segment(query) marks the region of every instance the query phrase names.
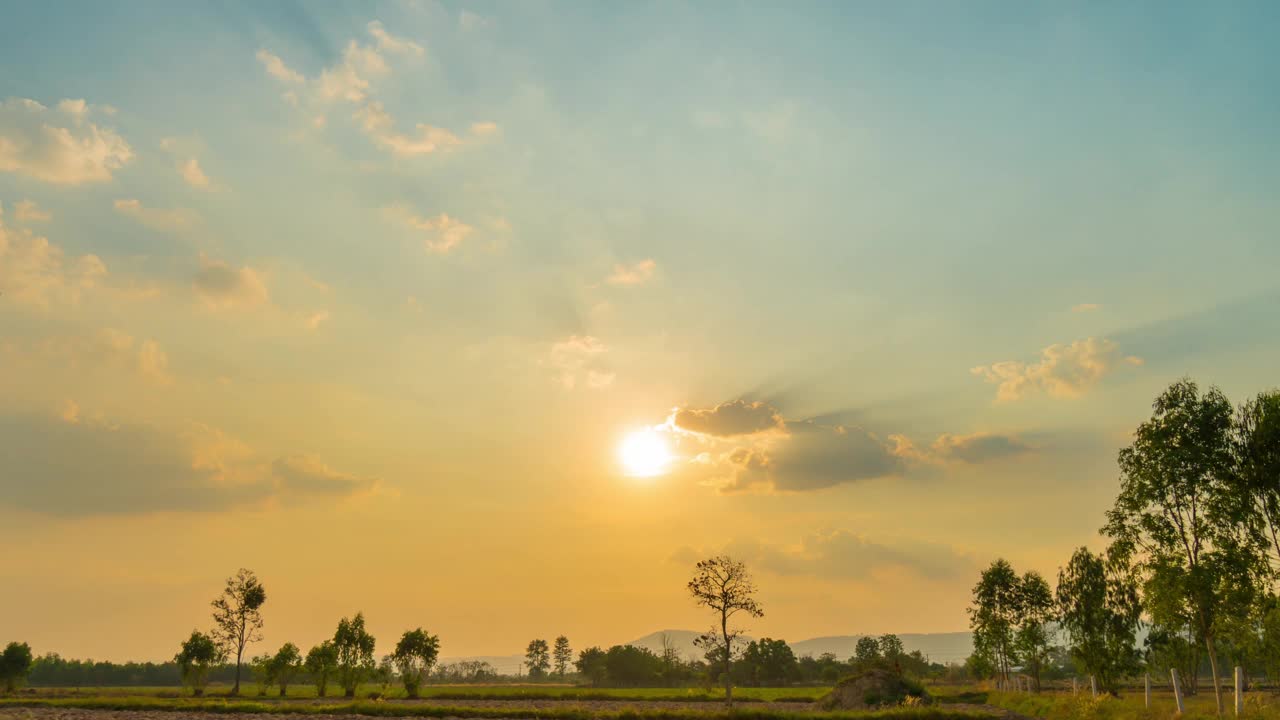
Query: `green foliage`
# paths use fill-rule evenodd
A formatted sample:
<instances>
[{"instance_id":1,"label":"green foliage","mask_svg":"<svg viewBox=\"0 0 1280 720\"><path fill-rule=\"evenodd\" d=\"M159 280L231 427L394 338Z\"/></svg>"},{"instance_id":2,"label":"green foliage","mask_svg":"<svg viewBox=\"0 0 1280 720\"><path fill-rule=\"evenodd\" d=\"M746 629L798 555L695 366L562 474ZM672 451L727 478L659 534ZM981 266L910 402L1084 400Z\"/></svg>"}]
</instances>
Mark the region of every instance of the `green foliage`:
<instances>
[{"instance_id":1,"label":"green foliage","mask_svg":"<svg viewBox=\"0 0 1280 720\"><path fill-rule=\"evenodd\" d=\"M891 663L896 663L906 654L902 642L898 636L894 634L887 634L881 636L878 640L879 655L885 660Z\"/></svg>"},{"instance_id":2,"label":"green foliage","mask_svg":"<svg viewBox=\"0 0 1280 720\"><path fill-rule=\"evenodd\" d=\"M279 694L282 698L287 695L288 686L303 668L303 659L299 648L292 643L285 643L270 660L271 671L275 682L279 687Z\"/></svg>"},{"instance_id":3,"label":"green foliage","mask_svg":"<svg viewBox=\"0 0 1280 720\"><path fill-rule=\"evenodd\" d=\"M9 643L0 655L0 682L2 682L7 693L13 693L25 682L33 667L33 656L30 646L26 643L20 643L15 641Z\"/></svg>"},{"instance_id":4,"label":"green foliage","mask_svg":"<svg viewBox=\"0 0 1280 720\"><path fill-rule=\"evenodd\" d=\"M1095 677L1101 689L1111 693L1116 692L1119 679L1137 670L1136 634L1141 612L1136 583L1123 565L1081 547L1074 552L1067 566L1059 571L1057 594L1059 620L1069 639L1071 656L1086 673Z\"/></svg>"},{"instance_id":5,"label":"green foliage","mask_svg":"<svg viewBox=\"0 0 1280 720\"><path fill-rule=\"evenodd\" d=\"M374 652L376 644L375 638L366 631L364 617L360 611L352 619L342 618L339 623L333 639L333 647L336 652L336 675L346 697L354 697L356 690L361 683L372 674L376 667Z\"/></svg>"},{"instance_id":6,"label":"green foliage","mask_svg":"<svg viewBox=\"0 0 1280 720\"><path fill-rule=\"evenodd\" d=\"M1266 545L1273 549L1272 562L1280 560L1280 391L1274 390L1258 394L1241 406L1237 413L1234 427L1233 446L1239 479L1253 506L1257 521L1254 526Z\"/></svg>"},{"instance_id":7,"label":"green foliage","mask_svg":"<svg viewBox=\"0 0 1280 720\"><path fill-rule=\"evenodd\" d=\"M789 645L785 641L763 638L747 645L737 665L741 670L737 678L740 683L755 686L780 686L788 684L797 678L799 671L798 661Z\"/></svg>"},{"instance_id":8,"label":"green foliage","mask_svg":"<svg viewBox=\"0 0 1280 720\"><path fill-rule=\"evenodd\" d=\"M250 644L262 640L263 619L260 611L266 600L266 591L251 570L241 568L235 575L227 579L223 593L211 603L215 627L213 636L227 654L235 657L236 667L233 695L239 693L241 663L245 648Z\"/></svg>"},{"instance_id":9,"label":"green foliage","mask_svg":"<svg viewBox=\"0 0 1280 720\"><path fill-rule=\"evenodd\" d=\"M546 641L542 639L534 639L529 642L526 648L525 661L530 679L540 679L546 677L551 666L550 653L549 647Z\"/></svg>"},{"instance_id":10,"label":"green foliage","mask_svg":"<svg viewBox=\"0 0 1280 720\"><path fill-rule=\"evenodd\" d=\"M573 656L569 641L566 636L562 635L555 639L552 653L552 657L556 674L562 678L566 676L573 661Z\"/></svg>"},{"instance_id":11,"label":"green foliage","mask_svg":"<svg viewBox=\"0 0 1280 720\"><path fill-rule=\"evenodd\" d=\"M662 666L661 658L648 649L628 645L611 647L605 655L604 662L606 675L611 685L629 687L638 687L651 686L658 683Z\"/></svg>"},{"instance_id":12,"label":"green foliage","mask_svg":"<svg viewBox=\"0 0 1280 720\"><path fill-rule=\"evenodd\" d=\"M275 684L274 668L272 665L272 656L268 654L263 654L250 658L249 665L252 674L258 686L258 696L266 695L267 689Z\"/></svg>"},{"instance_id":13,"label":"green foliage","mask_svg":"<svg viewBox=\"0 0 1280 720\"><path fill-rule=\"evenodd\" d=\"M864 636L859 638L856 644L854 657L857 663L862 666L869 666L877 661L881 658L881 649L878 640L872 636Z\"/></svg>"},{"instance_id":14,"label":"green foliage","mask_svg":"<svg viewBox=\"0 0 1280 720\"><path fill-rule=\"evenodd\" d=\"M607 679L606 652L598 647L592 647L581 651L575 665L579 673L591 682L592 686L601 686Z\"/></svg>"},{"instance_id":15,"label":"green foliage","mask_svg":"<svg viewBox=\"0 0 1280 720\"><path fill-rule=\"evenodd\" d=\"M326 697L328 680L338 671L338 652L332 640L327 640L309 650L306 658L304 667L314 682L319 697Z\"/></svg>"},{"instance_id":16,"label":"green foliage","mask_svg":"<svg viewBox=\"0 0 1280 720\"><path fill-rule=\"evenodd\" d=\"M1055 618L1055 603L1052 590L1041 575L1033 571L1027 571L1017 585L1017 625L1014 636L1014 650L1021 661L1025 672L1031 676L1035 690L1039 691L1042 671L1049 660L1054 638L1047 625Z\"/></svg>"},{"instance_id":17,"label":"green foliage","mask_svg":"<svg viewBox=\"0 0 1280 720\"><path fill-rule=\"evenodd\" d=\"M976 651L990 658L1000 676L1007 679L1011 668L1017 661L1013 636L1019 623L1020 593L1020 580L1012 567L1005 559L998 559L981 574L979 581L973 589L973 604L968 610L973 638Z\"/></svg>"},{"instance_id":18,"label":"green foliage","mask_svg":"<svg viewBox=\"0 0 1280 720\"><path fill-rule=\"evenodd\" d=\"M226 657L223 648L209 635L193 630L191 636L181 644L181 648L174 658L180 669L183 683L192 688L194 695L199 696L203 694L210 670Z\"/></svg>"},{"instance_id":19,"label":"green foliage","mask_svg":"<svg viewBox=\"0 0 1280 720\"><path fill-rule=\"evenodd\" d=\"M406 631L399 640L391 657L399 671L402 682L409 697L417 697L420 686L436 661L439 651L439 640L437 636L429 634L421 628L410 631Z\"/></svg>"}]
</instances>

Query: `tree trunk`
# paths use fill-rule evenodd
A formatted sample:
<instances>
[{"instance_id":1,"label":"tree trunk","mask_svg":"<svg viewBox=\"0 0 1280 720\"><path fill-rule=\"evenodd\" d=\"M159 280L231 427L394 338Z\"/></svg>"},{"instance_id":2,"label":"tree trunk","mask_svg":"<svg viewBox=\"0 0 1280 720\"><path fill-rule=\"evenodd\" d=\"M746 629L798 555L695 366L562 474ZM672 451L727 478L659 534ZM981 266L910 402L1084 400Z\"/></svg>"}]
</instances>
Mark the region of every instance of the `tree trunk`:
<instances>
[{"instance_id":1,"label":"tree trunk","mask_svg":"<svg viewBox=\"0 0 1280 720\"><path fill-rule=\"evenodd\" d=\"M241 667L242 651L237 653L237 657L235 679L233 689L231 695L239 695L240 691Z\"/></svg>"},{"instance_id":2,"label":"tree trunk","mask_svg":"<svg viewBox=\"0 0 1280 720\"><path fill-rule=\"evenodd\" d=\"M725 642L725 659L724 680L726 695L726 708L731 711L732 709L732 679L731 674L732 650L729 637L727 631L727 612L722 610L722 636Z\"/></svg>"},{"instance_id":3,"label":"tree trunk","mask_svg":"<svg viewBox=\"0 0 1280 720\"><path fill-rule=\"evenodd\" d=\"M1205 634L1206 649L1209 655L1210 666L1217 711L1218 716L1223 715L1223 703L1218 665L1215 651L1214 640L1212 634Z\"/></svg>"}]
</instances>

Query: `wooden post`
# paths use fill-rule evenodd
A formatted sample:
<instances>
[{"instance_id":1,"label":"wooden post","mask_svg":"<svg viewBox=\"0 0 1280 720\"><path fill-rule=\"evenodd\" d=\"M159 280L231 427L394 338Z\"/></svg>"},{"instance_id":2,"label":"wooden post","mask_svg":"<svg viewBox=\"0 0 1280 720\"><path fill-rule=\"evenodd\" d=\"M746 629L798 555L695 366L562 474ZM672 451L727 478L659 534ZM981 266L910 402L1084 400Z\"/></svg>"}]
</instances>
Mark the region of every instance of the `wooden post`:
<instances>
[{"instance_id":1,"label":"wooden post","mask_svg":"<svg viewBox=\"0 0 1280 720\"><path fill-rule=\"evenodd\" d=\"M1097 696L1097 685L1096 676L1090 674L1091 697L1096 698Z\"/></svg>"},{"instance_id":2,"label":"wooden post","mask_svg":"<svg viewBox=\"0 0 1280 720\"><path fill-rule=\"evenodd\" d=\"M1179 681L1179 675L1176 668L1171 668L1171 678L1178 715L1185 713L1185 708L1181 689Z\"/></svg>"},{"instance_id":3,"label":"wooden post","mask_svg":"<svg viewBox=\"0 0 1280 720\"><path fill-rule=\"evenodd\" d=\"M1151 707L1151 678L1149 672L1145 676L1145 706L1148 711Z\"/></svg>"},{"instance_id":4,"label":"wooden post","mask_svg":"<svg viewBox=\"0 0 1280 720\"><path fill-rule=\"evenodd\" d=\"M1237 665L1234 669L1234 686L1235 714L1238 718L1243 712L1244 674L1243 668Z\"/></svg>"},{"instance_id":5,"label":"wooden post","mask_svg":"<svg viewBox=\"0 0 1280 720\"><path fill-rule=\"evenodd\" d=\"M1073 676L1072 679L1072 691L1073 695L1078 695L1078 679Z\"/></svg>"}]
</instances>

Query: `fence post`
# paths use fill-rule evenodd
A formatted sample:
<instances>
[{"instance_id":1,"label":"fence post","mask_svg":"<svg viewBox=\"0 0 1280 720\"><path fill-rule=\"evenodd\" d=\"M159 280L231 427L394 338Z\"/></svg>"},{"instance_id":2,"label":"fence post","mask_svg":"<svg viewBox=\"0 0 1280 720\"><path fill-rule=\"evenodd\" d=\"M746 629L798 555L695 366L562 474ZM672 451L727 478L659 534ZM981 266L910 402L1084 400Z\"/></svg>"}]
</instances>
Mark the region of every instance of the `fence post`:
<instances>
[{"instance_id":1,"label":"fence post","mask_svg":"<svg viewBox=\"0 0 1280 720\"><path fill-rule=\"evenodd\" d=\"M1170 670L1175 700L1177 708L1177 713L1180 715L1185 712L1185 708L1182 693L1179 681L1179 674L1175 667Z\"/></svg>"},{"instance_id":2,"label":"fence post","mask_svg":"<svg viewBox=\"0 0 1280 720\"><path fill-rule=\"evenodd\" d=\"M1234 686L1235 714L1237 717L1241 715L1243 711L1244 677L1243 667L1237 665L1234 669Z\"/></svg>"},{"instance_id":3,"label":"fence post","mask_svg":"<svg viewBox=\"0 0 1280 720\"><path fill-rule=\"evenodd\" d=\"M1097 696L1097 687L1096 676L1090 674L1091 697L1096 698Z\"/></svg>"},{"instance_id":4,"label":"fence post","mask_svg":"<svg viewBox=\"0 0 1280 720\"><path fill-rule=\"evenodd\" d=\"M1151 677L1148 672L1145 676L1145 707L1149 710L1151 706Z\"/></svg>"}]
</instances>

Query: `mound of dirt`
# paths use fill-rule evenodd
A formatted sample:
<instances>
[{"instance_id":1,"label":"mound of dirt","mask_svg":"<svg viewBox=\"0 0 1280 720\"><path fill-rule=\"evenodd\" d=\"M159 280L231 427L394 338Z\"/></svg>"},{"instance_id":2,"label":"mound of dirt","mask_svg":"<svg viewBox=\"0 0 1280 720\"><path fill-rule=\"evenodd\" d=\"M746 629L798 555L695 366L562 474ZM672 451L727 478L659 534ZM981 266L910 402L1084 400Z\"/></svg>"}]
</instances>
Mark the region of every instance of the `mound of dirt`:
<instances>
[{"instance_id":1,"label":"mound of dirt","mask_svg":"<svg viewBox=\"0 0 1280 720\"><path fill-rule=\"evenodd\" d=\"M819 701L820 706L827 710L861 710L885 706L894 706L902 704L908 697L917 698L922 704L929 704L932 700L922 686L888 670L876 668L863 671L839 681L830 692Z\"/></svg>"}]
</instances>

